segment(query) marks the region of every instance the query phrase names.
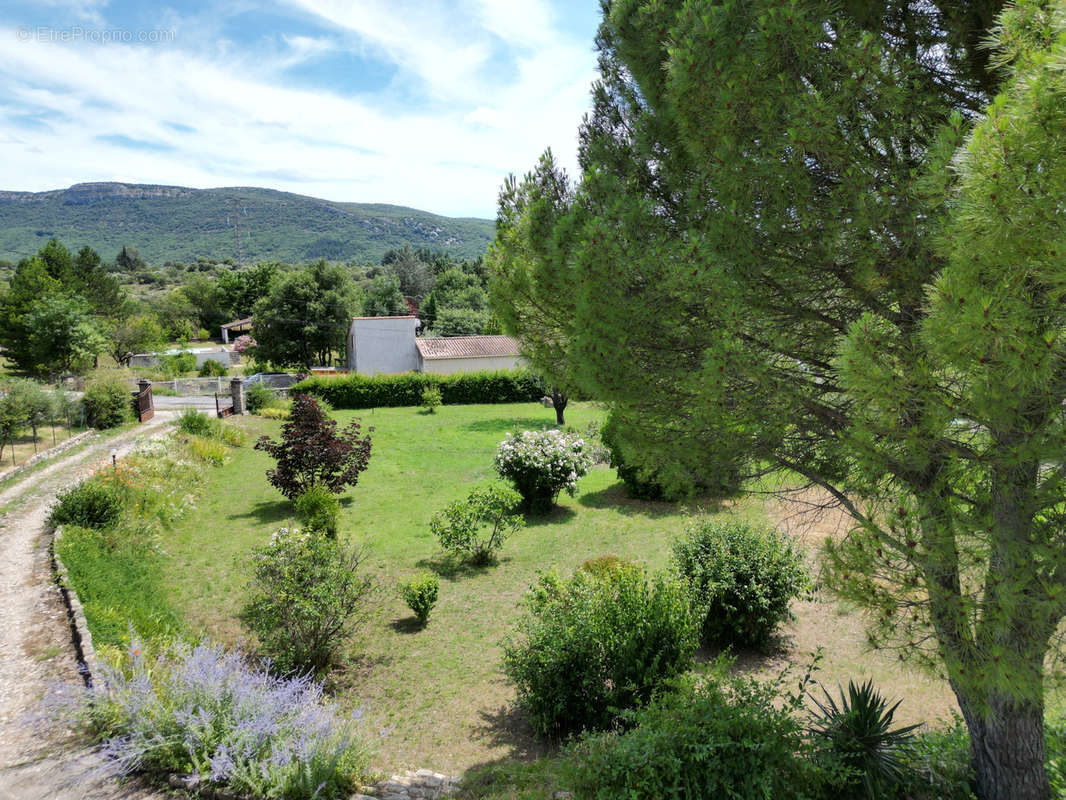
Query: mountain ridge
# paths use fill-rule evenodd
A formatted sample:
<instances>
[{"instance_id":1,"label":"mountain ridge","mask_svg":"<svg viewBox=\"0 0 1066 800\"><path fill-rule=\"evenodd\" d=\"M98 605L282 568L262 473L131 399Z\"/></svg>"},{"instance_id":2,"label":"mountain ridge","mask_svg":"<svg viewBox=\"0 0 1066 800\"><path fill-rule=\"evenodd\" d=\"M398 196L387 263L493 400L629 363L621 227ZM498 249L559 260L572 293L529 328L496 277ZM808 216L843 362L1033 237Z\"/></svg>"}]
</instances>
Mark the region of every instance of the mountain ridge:
<instances>
[{"instance_id":1,"label":"mountain ridge","mask_svg":"<svg viewBox=\"0 0 1066 800\"><path fill-rule=\"evenodd\" d=\"M261 187L224 187L201 189L173 185L114 182L84 182L62 189L33 192L0 189L0 259L15 261L34 252L53 235L74 250L88 244L109 260L124 246L136 248L149 263L192 262L201 257L217 260L231 258L246 263L267 260L302 262L322 258L375 264L387 250L405 245L443 250L463 259L481 256L494 236L494 221L470 217L447 217L403 205L334 201Z\"/></svg>"}]
</instances>

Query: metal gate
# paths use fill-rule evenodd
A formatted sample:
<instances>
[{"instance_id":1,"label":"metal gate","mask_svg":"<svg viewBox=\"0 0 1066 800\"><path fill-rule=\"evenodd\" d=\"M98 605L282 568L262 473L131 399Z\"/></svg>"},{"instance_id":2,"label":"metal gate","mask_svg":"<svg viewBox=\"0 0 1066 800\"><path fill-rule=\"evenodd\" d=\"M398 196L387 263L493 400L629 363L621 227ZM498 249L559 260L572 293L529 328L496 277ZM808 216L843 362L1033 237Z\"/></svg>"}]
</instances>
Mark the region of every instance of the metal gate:
<instances>
[{"instance_id":1,"label":"metal gate","mask_svg":"<svg viewBox=\"0 0 1066 800\"><path fill-rule=\"evenodd\" d=\"M139 389L134 394L134 403L139 422L144 422L154 417L154 406L151 383L147 381L142 381L138 383Z\"/></svg>"},{"instance_id":2,"label":"metal gate","mask_svg":"<svg viewBox=\"0 0 1066 800\"><path fill-rule=\"evenodd\" d=\"M216 410L217 416L220 418L224 418L233 414L233 407L232 398L228 395L222 395L222 397L227 397L229 400L229 405L222 405L220 399L220 395L217 391L215 394Z\"/></svg>"}]
</instances>

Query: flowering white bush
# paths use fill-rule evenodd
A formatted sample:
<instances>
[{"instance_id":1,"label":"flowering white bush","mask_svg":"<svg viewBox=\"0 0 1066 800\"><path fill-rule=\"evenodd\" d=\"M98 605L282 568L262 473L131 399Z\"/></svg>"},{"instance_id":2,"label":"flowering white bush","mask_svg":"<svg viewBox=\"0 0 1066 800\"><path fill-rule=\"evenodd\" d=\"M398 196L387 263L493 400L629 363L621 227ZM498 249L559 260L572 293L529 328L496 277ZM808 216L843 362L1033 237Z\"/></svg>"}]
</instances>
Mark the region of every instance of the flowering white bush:
<instances>
[{"instance_id":1,"label":"flowering white bush","mask_svg":"<svg viewBox=\"0 0 1066 800\"><path fill-rule=\"evenodd\" d=\"M562 490L573 496L578 480L587 473L591 465L591 458L586 449L586 444L582 436L567 434L554 429L546 431L525 431L517 435L508 434L497 450L495 462L496 469L500 476L511 481L522 496L524 511L543 511L553 506Z\"/></svg>"}]
</instances>

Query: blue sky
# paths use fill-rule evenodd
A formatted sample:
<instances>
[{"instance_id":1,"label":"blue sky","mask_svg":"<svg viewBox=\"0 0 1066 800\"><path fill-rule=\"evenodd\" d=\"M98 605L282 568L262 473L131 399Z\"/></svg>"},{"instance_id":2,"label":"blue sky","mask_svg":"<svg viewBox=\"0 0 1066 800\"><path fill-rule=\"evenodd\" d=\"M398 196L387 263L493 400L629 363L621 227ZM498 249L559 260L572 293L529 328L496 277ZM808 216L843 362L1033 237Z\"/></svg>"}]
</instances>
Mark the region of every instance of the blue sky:
<instances>
[{"instance_id":1,"label":"blue sky","mask_svg":"<svg viewBox=\"0 0 1066 800\"><path fill-rule=\"evenodd\" d=\"M264 186L342 201L398 203L453 216L494 217L497 191L506 174L527 172L547 146L572 173L576 163L577 127L590 104L589 89L596 75L593 40L599 17L599 0L229 0L193 0L173 5L125 0L4 0L0 20L0 189L41 191L86 181L121 181L196 186Z\"/></svg>"}]
</instances>

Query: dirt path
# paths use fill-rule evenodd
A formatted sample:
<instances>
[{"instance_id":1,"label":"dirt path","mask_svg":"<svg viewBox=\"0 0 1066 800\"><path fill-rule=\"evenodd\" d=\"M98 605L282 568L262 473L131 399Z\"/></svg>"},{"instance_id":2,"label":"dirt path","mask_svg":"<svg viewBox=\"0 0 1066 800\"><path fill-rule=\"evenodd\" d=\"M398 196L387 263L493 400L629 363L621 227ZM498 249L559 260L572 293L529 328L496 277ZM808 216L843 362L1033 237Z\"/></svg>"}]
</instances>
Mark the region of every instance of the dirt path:
<instances>
[{"instance_id":1,"label":"dirt path","mask_svg":"<svg viewBox=\"0 0 1066 800\"><path fill-rule=\"evenodd\" d=\"M94 439L86 448L39 469L0 492L0 508L7 508L0 521L0 800L110 800L158 797L140 786L86 778L96 755L71 746L72 732L57 726L43 728L26 724L46 688L61 683L80 686L66 611L52 577L45 526L48 510L57 492L89 471L109 463L113 448L122 457L138 442L162 432L174 418L173 412L163 412L150 422L112 439Z\"/></svg>"}]
</instances>

